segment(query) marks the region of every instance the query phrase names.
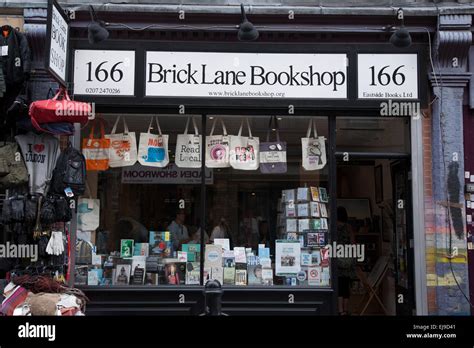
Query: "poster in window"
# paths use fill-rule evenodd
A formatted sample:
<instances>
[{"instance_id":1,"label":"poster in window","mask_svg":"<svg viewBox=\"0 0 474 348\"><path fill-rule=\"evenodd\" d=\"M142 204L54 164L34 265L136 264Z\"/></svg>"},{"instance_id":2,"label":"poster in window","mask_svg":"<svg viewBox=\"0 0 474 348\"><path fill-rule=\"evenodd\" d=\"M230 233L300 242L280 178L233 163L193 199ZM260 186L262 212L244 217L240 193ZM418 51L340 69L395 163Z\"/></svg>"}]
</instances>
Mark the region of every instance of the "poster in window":
<instances>
[{"instance_id":1,"label":"poster in window","mask_svg":"<svg viewBox=\"0 0 474 348\"><path fill-rule=\"evenodd\" d=\"M301 269L300 265L301 257L300 241L278 240L276 242L276 276L291 275L296 275Z\"/></svg>"}]
</instances>

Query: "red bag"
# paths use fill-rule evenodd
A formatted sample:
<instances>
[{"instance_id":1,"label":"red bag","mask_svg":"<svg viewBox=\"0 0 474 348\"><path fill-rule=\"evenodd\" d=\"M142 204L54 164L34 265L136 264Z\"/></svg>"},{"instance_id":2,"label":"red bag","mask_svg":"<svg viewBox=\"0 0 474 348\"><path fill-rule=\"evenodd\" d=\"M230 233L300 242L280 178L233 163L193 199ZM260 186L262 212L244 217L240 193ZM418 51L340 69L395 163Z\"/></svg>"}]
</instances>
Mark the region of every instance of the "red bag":
<instances>
[{"instance_id":1,"label":"red bag","mask_svg":"<svg viewBox=\"0 0 474 348\"><path fill-rule=\"evenodd\" d=\"M70 100L67 90L62 87L61 86L56 95L51 99L41 100L31 103L29 110L29 114L33 125L48 123L79 123L83 124L87 123L89 117L93 116L91 104L83 102L74 101ZM58 99L61 95L62 99Z\"/></svg>"}]
</instances>

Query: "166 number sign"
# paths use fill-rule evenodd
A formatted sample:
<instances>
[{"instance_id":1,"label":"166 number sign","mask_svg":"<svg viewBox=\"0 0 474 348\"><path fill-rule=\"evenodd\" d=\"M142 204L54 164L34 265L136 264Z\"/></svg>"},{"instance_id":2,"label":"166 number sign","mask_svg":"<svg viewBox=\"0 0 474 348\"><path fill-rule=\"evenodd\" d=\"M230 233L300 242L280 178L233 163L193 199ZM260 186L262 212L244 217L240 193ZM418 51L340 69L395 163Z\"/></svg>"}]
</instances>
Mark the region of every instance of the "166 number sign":
<instances>
[{"instance_id":1,"label":"166 number sign","mask_svg":"<svg viewBox=\"0 0 474 348\"><path fill-rule=\"evenodd\" d=\"M418 58L416 54L358 54L358 99L418 99L418 81L417 60Z\"/></svg>"},{"instance_id":2,"label":"166 number sign","mask_svg":"<svg viewBox=\"0 0 474 348\"><path fill-rule=\"evenodd\" d=\"M89 50L75 50L74 77L74 91L76 95L109 95L134 96L135 72L135 51L111 51Z\"/></svg>"}]
</instances>

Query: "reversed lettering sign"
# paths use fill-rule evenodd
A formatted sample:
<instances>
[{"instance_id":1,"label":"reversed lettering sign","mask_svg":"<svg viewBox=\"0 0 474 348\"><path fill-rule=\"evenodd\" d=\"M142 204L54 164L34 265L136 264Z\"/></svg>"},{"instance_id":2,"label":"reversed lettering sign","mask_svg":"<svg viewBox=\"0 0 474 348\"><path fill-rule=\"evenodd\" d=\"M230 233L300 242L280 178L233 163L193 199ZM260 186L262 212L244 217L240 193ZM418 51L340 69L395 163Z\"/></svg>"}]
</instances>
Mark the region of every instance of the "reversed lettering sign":
<instances>
[{"instance_id":1,"label":"reversed lettering sign","mask_svg":"<svg viewBox=\"0 0 474 348\"><path fill-rule=\"evenodd\" d=\"M135 72L135 51L91 50L75 50L74 69L74 91L75 95L111 95L134 96Z\"/></svg>"},{"instance_id":2,"label":"reversed lettering sign","mask_svg":"<svg viewBox=\"0 0 474 348\"><path fill-rule=\"evenodd\" d=\"M66 17L60 6L54 1L49 1L48 23L49 43L48 42L49 48L47 64L46 68L56 77L61 84L66 85L67 60L68 48L69 44L68 40L69 36L68 35L69 29Z\"/></svg>"},{"instance_id":3,"label":"reversed lettering sign","mask_svg":"<svg viewBox=\"0 0 474 348\"><path fill-rule=\"evenodd\" d=\"M160 168L145 166L138 164L122 168L122 183L127 184L201 184L201 168L183 168L177 167L173 162L164 168ZM213 170L206 168L205 177L206 184L213 184Z\"/></svg>"},{"instance_id":4,"label":"reversed lettering sign","mask_svg":"<svg viewBox=\"0 0 474 348\"><path fill-rule=\"evenodd\" d=\"M418 99L418 77L417 54L358 54L358 99Z\"/></svg>"},{"instance_id":5,"label":"reversed lettering sign","mask_svg":"<svg viewBox=\"0 0 474 348\"><path fill-rule=\"evenodd\" d=\"M347 99L347 54L288 54L266 53L178 52L146 52L146 96L173 97L239 98L276 98L280 99L289 98L312 99Z\"/></svg>"}]
</instances>

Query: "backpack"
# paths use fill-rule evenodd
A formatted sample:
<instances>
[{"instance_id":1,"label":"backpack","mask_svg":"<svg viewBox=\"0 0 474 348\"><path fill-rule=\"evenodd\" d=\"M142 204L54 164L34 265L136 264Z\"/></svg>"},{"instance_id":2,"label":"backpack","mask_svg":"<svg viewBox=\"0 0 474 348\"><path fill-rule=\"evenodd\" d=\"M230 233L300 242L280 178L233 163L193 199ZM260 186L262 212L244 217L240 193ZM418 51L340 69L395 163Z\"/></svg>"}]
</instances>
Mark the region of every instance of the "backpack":
<instances>
[{"instance_id":1,"label":"backpack","mask_svg":"<svg viewBox=\"0 0 474 348\"><path fill-rule=\"evenodd\" d=\"M51 189L53 193L64 194L64 190L67 188L71 189L75 196L80 196L85 192L86 174L86 166L85 159L81 152L72 147L71 143L69 143L68 147L63 151L57 161L56 166L53 172L51 183Z\"/></svg>"},{"instance_id":2,"label":"backpack","mask_svg":"<svg viewBox=\"0 0 474 348\"><path fill-rule=\"evenodd\" d=\"M2 146L0 146L0 189L5 189L29 183L28 182L28 173L20 151L16 143L6 143Z\"/></svg>"}]
</instances>

